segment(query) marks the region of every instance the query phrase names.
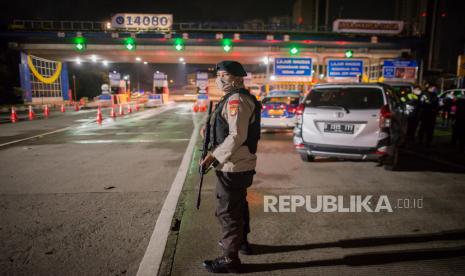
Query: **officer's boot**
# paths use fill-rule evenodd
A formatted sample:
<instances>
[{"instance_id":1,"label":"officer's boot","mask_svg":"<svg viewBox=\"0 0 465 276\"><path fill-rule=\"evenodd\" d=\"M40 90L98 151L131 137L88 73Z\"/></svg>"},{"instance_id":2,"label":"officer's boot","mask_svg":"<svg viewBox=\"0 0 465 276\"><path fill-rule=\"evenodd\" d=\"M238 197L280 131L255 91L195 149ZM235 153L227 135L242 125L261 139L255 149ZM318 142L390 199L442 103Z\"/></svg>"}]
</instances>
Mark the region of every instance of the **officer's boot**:
<instances>
[{"instance_id":1,"label":"officer's boot","mask_svg":"<svg viewBox=\"0 0 465 276\"><path fill-rule=\"evenodd\" d=\"M206 269L208 271L212 273L238 273L240 272L241 262L239 258L237 256L235 257L222 256L217 258L213 260L204 260L203 265Z\"/></svg>"},{"instance_id":2,"label":"officer's boot","mask_svg":"<svg viewBox=\"0 0 465 276\"><path fill-rule=\"evenodd\" d=\"M244 255L252 255L253 253L252 247L248 241L246 234L245 236L239 250L240 253Z\"/></svg>"}]
</instances>

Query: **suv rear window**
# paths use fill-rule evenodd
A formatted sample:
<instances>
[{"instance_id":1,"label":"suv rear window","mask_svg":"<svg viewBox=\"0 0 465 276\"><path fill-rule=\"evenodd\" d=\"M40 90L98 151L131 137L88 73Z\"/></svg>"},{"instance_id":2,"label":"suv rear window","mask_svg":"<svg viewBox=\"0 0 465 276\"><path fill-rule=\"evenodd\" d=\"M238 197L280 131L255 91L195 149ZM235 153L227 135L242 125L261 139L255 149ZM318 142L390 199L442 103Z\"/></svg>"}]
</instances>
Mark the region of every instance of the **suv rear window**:
<instances>
[{"instance_id":1,"label":"suv rear window","mask_svg":"<svg viewBox=\"0 0 465 276\"><path fill-rule=\"evenodd\" d=\"M377 109L384 105L382 90L377 88L361 87L355 88L328 88L314 89L310 92L305 101L305 107L342 107L350 109Z\"/></svg>"}]
</instances>

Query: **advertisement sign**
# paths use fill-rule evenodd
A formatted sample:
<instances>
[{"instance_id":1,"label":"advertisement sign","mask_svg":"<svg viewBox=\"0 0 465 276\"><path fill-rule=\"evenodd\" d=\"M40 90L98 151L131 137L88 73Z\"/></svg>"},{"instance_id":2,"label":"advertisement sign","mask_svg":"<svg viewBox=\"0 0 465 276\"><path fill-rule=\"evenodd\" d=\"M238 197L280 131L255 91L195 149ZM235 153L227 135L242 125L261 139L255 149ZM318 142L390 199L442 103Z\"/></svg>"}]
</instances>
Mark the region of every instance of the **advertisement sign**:
<instances>
[{"instance_id":1,"label":"advertisement sign","mask_svg":"<svg viewBox=\"0 0 465 276\"><path fill-rule=\"evenodd\" d=\"M347 59L345 60L329 60L328 63L327 67L328 72L327 73L328 77L356 78L362 75L363 73L363 61L361 60L351 60Z\"/></svg>"},{"instance_id":2,"label":"advertisement sign","mask_svg":"<svg viewBox=\"0 0 465 276\"><path fill-rule=\"evenodd\" d=\"M384 34L398 34L403 31L404 23L403 21L379 20L371 20L349 19L338 19L333 22L333 32L356 33Z\"/></svg>"},{"instance_id":3,"label":"advertisement sign","mask_svg":"<svg viewBox=\"0 0 465 276\"><path fill-rule=\"evenodd\" d=\"M138 14L122 13L120 14L115 14L111 19L111 28L118 29L138 29L161 30L170 30L172 26L173 22L173 16L170 14Z\"/></svg>"},{"instance_id":4,"label":"advertisement sign","mask_svg":"<svg viewBox=\"0 0 465 276\"><path fill-rule=\"evenodd\" d=\"M416 75L418 66L416 60L385 60L383 64L383 77L386 79L416 79Z\"/></svg>"},{"instance_id":5,"label":"advertisement sign","mask_svg":"<svg viewBox=\"0 0 465 276\"><path fill-rule=\"evenodd\" d=\"M303 77L310 77L312 74L312 58L275 58L274 67L274 74L279 77L280 76Z\"/></svg>"}]
</instances>

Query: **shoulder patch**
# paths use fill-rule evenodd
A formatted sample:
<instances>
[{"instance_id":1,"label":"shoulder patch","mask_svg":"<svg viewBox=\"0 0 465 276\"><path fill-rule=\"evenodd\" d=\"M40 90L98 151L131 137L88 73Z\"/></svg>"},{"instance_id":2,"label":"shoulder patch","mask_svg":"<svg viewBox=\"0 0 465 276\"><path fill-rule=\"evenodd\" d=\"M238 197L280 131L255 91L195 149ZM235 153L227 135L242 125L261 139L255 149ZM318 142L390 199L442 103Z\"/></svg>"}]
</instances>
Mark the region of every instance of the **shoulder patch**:
<instances>
[{"instance_id":1,"label":"shoulder patch","mask_svg":"<svg viewBox=\"0 0 465 276\"><path fill-rule=\"evenodd\" d=\"M230 105L236 105L240 103L240 101L238 100L231 100L227 103Z\"/></svg>"}]
</instances>

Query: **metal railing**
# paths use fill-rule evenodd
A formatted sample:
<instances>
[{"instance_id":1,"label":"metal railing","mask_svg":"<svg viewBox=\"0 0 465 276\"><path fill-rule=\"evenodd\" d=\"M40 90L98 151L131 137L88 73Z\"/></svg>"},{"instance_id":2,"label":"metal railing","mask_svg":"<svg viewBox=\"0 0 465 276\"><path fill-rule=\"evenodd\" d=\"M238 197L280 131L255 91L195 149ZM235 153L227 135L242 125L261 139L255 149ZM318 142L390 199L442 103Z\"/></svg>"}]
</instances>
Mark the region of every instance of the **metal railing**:
<instances>
[{"instance_id":1,"label":"metal railing","mask_svg":"<svg viewBox=\"0 0 465 276\"><path fill-rule=\"evenodd\" d=\"M173 23L171 30L166 31L158 30L146 30L140 29L136 30L122 29L115 29L109 28L109 22L89 21L64 21L42 20L14 20L9 26L9 30L50 31L85 31L89 32L122 31L132 31L152 33L181 32L197 31L214 32L244 32L279 33L283 34L288 33L332 33L332 26L328 25L317 26L313 25L297 24L283 24L256 22L199 22ZM406 22L402 36L420 36L421 32L416 24L410 24Z\"/></svg>"}]
</instances>

